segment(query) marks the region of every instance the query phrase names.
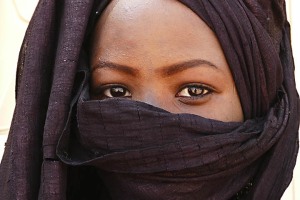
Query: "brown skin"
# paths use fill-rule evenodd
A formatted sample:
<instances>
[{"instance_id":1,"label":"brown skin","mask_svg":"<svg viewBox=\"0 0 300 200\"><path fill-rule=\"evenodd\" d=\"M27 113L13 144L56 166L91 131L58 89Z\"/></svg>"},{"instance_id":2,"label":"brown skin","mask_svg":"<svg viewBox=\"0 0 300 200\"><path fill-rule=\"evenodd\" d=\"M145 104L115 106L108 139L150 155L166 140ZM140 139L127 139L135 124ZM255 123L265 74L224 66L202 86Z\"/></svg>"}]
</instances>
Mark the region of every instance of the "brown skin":
<instances>
[{"instance_id":1,"label":"brown skin","mask_svg":"<svg viewBox=\"0 0 300 200\"><path fill-rule=\"evenodd\" d=\"M233 121L243 121L243 115L239 97L229 67L217 38L210 28L194 13L188 8L179 2L172 0L114 0L108 7L102 15L96 26L91 47L91 66L92 70L91 87L91 99L102 99L116 97L124 97L154 105L173 113L189 113L226 122Z\"/></svg>"}]
</instances>

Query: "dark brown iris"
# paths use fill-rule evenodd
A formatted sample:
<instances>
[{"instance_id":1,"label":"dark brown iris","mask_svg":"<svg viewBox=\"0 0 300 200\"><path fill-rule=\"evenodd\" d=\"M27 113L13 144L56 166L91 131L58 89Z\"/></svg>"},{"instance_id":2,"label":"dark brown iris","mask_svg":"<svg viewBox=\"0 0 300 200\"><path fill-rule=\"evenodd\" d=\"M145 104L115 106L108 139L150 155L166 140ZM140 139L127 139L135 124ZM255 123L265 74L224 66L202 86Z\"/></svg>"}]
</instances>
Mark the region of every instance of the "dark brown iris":
<instances>
[{"instance_id":1,"label":"dark brown iris","mask_svg":"<svg viewBox=\"0 0 300 200\"><path fill-rule=\"evenodd\" d=\"M194 96L199 96L204 94L204 90L202 88L196 87L192 87L188 88L188 91L189 95Z\"/></svg>"}]
</instances>

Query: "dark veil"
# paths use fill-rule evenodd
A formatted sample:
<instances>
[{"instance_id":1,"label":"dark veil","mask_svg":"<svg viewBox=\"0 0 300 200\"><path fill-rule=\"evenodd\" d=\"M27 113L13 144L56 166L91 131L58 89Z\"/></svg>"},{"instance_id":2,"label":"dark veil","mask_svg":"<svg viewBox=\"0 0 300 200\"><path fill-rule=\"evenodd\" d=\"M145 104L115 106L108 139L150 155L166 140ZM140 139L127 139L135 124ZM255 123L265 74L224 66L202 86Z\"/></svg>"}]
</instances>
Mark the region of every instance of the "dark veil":
<instances>
[{"instance_id":1,"label":"dark veil","mask_svg":"<svg viewBox=\"0 0 300 200\"><path fill-rule=\"evenodd\" d=\"M0 199L92 199L96 198L103 199L107 198L106 190L99 178L95 176L95 168L87 166L71 166L63 159L68 157L68 152L64 155L57 155L57 144L63 132L66 128L66 124L70 121L71 106L76 104L79 88L82 88L87 76L87 42L95 20L110 1L66 0L41 0L38 5L27 30L20 53L17 72L16 105L10 131L0 169ZM292 172L295 165L298 148L299 98L295 87L294 66L290 41L290 28L286 18L284 0L180 0L202 18L215 33L219 39L232 72L242 103L245 119L262 119L276 105L276 110L282 111L282 126L273 126L278 128L278 134L265 134L270 138L261 147L261 155L253 157L253 162L259 161L259 167L254 178L255 183L244 199L268 199L272 200L280 198L292 179ZM270 117L267 124L278 123L275 118ZM284 99L285 104L278 105L279 99ZM247 186L241 186L241 190Z\"/></svg>"}]
</instances>

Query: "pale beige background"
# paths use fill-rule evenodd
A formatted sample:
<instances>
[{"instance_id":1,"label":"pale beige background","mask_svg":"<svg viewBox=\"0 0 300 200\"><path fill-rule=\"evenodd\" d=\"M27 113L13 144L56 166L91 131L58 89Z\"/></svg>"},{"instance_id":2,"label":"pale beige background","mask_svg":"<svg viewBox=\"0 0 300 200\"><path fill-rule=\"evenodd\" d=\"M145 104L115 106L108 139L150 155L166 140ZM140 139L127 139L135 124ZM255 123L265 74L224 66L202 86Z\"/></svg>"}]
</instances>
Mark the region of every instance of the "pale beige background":
<instances>
[{"instance_id":1,"label":"pale beige background","mask_svg":"<svg viewBox=\"0 0 300 200\"><path fill-rule=\"evenodd\" d=\"M0 3L0 159L2 155L9 128L15 102L14 97L15 77L18 54L26 28L36 5L39 0L1 0ZM300 69L296 67L300 65L300 25L299 21L300 17L300 0L288 0L287 5L289 18L292 26L292 40L295 60L296 68L296 78L298 90L300 92ZM294 180L286 192L282 200L300 200L300 190L296 191L296 188L300 188L300 160L294 172Z\"/></svg>"}]
</instances>

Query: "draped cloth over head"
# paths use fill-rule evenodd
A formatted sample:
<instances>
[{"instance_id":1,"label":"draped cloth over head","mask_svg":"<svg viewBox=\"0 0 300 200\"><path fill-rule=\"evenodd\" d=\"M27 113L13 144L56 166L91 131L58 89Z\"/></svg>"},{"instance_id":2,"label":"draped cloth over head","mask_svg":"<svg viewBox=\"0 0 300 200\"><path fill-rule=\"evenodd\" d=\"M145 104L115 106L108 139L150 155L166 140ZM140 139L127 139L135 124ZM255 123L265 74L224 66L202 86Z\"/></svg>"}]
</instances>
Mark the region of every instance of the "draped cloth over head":
<instances>
[{"instance_id":1,"label":"draped cloth over head","mask_svg":"<svg viewBox=\"0 0 300 200\"><path fill-rule=\"evenodd\" d=\"M239 94L245 118L244 123L225 123L187 114L173 114L140 102L121 100L90 101L88 96L88 63L86 58L85 43L93 26L96 11L100 14L109 1L63 0L41 0L28 27L19 57L17 76L17 94L16 107L5 151L0 168L0 199L105 199L114 198L131 199L130 195L140 194L135 199L167 199L171 197L161 191L167 189L176 199L279 199L291 180L298 149L299 99L295 86L294 69L290 40L289 24L286 20L284 0L182 0L180 1L198 15L215 33L220 42L229 65ZM118 108L115 114L110 108L112 104ZM126 111L122 117L122 110Z\"/></svg>"}]
</instances>

